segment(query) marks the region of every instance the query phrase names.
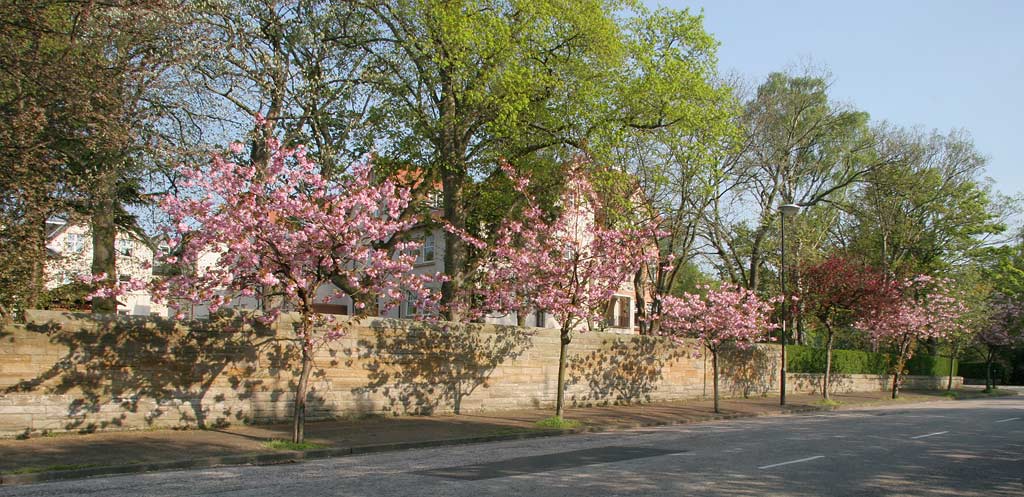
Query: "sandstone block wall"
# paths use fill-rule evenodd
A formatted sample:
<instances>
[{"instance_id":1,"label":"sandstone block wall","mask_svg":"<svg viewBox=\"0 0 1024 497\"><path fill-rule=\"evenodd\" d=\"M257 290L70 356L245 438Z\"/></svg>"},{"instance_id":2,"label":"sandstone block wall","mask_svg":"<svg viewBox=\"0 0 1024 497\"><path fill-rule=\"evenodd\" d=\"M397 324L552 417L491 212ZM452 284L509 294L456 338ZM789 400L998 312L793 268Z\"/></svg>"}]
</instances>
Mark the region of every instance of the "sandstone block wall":
<instances>
[{"instance_id":1,"label":"sandstone block wall","mask_svg":"<svg viewBox=\"0 0 1024 497\"><path fill-rule=\"evenodd\" d=\"M290 417L298 356L293 342L294 318L282 318L273 327L258 329L235 322L178 324L155 318L96 318L86 315L42 311L30 313L28 324L0 328L0 437L47 431L83 431L283 421ZM375 319L351 325L347 335L318 350L308 403L310 419L379 413L396 414L429 414L553 406L555 398L559 341L557 330L470 324L428 324L399 320ZM575 406L693 399L712 394L710 358L696 355L696 345L681 346L665 339L594 332L577 334L569 348L566 401ZM778 349L765 345L726 354L721 358L723 396L762 396L778 391ZM835 377L835 391L883 390L889 387L886 376L853 375ZM819 388L818 375L790 375L789 390L810 392ZM944 387L943 378L908 379L907 388Z\"/></svg>"}]
</instances>

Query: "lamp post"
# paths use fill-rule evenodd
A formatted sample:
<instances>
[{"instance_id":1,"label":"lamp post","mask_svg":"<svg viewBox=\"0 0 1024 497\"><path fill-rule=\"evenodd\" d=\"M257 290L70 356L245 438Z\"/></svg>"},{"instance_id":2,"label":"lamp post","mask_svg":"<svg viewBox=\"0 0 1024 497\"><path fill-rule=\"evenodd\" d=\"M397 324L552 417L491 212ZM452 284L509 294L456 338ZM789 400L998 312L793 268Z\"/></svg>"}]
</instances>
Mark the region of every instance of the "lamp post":
<instances>
[{"instance_id":1,"label":"lamp post","mask_svg":"<svg viewBox=\"0 0 1024 497\"><path fill-rule=\"evenodd\" d=\"M779 207L781 214L780 218L781 226L781 259L780 278L782 294L783 298L782 302L781 331L781 359L780 382L780 405L786 405L786 378L787 374L786 359L786 355L787 333L786 326L788 314L788 294L785 282L786 265L785 250L785 224L786 218L794 216L800 212L801 206L797 204L784 204Z\"/></svg>"}]
</instances>

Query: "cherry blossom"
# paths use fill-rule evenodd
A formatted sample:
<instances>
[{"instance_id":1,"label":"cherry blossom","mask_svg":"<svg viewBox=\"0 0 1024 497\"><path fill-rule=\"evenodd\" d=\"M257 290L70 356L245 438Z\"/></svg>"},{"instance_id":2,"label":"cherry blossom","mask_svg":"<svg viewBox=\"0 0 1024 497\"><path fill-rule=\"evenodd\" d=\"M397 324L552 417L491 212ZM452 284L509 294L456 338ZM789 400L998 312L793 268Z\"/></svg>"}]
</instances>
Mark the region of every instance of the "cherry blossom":
<instances>
[{"instance_id":1,"label":"cherry blossom","mask_svg":"<svg viewBox=\"0 0 1024 497\"><path fill-rule=\"evenodd\" d=\"M743 349L766 337L770 327L768 319L773 303L762 300L752 291L735 285L724 285L717 289L706 286L701 287L706 291L706 296L684 293L681 297L665 296L663 304L661 333L680 341L684 338L695 338L712 354L715 412L719 412L719 378L718 355L723 345L730 344Z\"/></svg>"},{"instance_id":2,"label":"cherry blossom","mask_svg":"<svg viewBox=\"0 0 1024 497\"><path fill-rule=\"evenodd\" d=\"M585 174L586 162L577 160L569 166L565 179L565 189L560 199L558 214L553 217L546 214L529 190L530 178L519 174L508 164L502 164L502 169L512 180L515 190L526 199L526 205L520 218L505 222L495 233L494 241L489 244L460 231L456 232L484 254L476 274L477 282L468 301L476 303L468 312L472 315L515 312L521 315L540 310L553 317L559 323L561 341L556 409L556 417L563 414L566 351L574 333L600 323L610 300L639 267L650 258L642 240L652 228L646 225L618 227L597 221L603 203Z\"/></svg>"},{"instance_id":3,"label":"cherry blossom","mask_svg":"<svg viewBox=\"0 0 1024 497\"><path fill-rule=\"evenodd\" d=\"M941 339L963 326L960 318L966 311L964 305L950 294L950 280L923 275L885 283L864 305L864 314L853 326L869 333L874 341L891 343L897 352L897 360L893 370L892 397L897 399L905 371L906 361L912 357L917 341L932 338Z\"/></svg>"},{"instance_id":4,"label":"cherry blossom","mask_svg":"<svg viewBox=\"0 0 1024 497\"><path fill-rule=\"evenodd\" d=\"M295 394L293 441L303 440L305 401L316 348L343 335L346 322L314 312L318 291L333 280L344 282L348 295L330 294L321 301L348 296L354 301L379 298L385 310L411 297L425 316L437 312L437 295L429 289L436 276L414 275L416 242L400 242L389 250L377 248L400 232L411 229L417 220L398 216L411 200L410 192L391 181L374 179L368 159L353 165L346 176L332 182L324 178L302 148L285 148L274 138L267 142L272 157L265 168L215 155L204 168L179 167L178 172L186 179L180 188L193 194L184 197L164 196L159 204L170 220L162 229L173 247L165 261L182 268L181 274L150 284L154 297L166 301L179 318L183 318L182 305L207 305L212 313L241 299L261 299L279 304L266 306L258 319L270 324L284 308L294 309L302 316L295 338L303 356ZM237 155L242 149L233 143L229 150Z\"/></svg>"},{"instance_id":5,"label":"cherry blossom","mask_svg":"<svg viewBox=\"0 0 1024 497\"><path fill-rule=\"evenodd\" d=\"M992 376L992 366L999 350L1006 347L1011 347L1017 344L1024 344L1024 302L1002 294L996 294L991 299L989 306L989 318L987 323L979 329L974 338L977 343L982 346L986 363L986 389L994 388L994 382Z\"/></svg>"}]
</instances>

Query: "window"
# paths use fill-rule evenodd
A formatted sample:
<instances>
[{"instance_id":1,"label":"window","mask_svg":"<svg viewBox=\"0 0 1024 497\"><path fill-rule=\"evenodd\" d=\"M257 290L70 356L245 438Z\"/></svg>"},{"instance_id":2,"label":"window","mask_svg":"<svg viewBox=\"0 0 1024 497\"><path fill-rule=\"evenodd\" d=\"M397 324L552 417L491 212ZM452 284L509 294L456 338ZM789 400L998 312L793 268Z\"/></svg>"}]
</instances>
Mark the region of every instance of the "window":
<instances>
[{"instance_id":1,"label":"window","mask_svg":"<svg viewBox=\"0 0 1024 497\"><path fill-rule=\"evenodd\" d=\"M443 206L443 191L435 189L429 193L428 200L429 207L432 209L441 209Z\"/></svg>"},{"instance_id":2,"label":"window","mask_svg":"<svg viewBox=\"0 0 1024 497\"><path fill-rule=\"evenodd\" d=\"M118 255L125 256L131 256L134 248L134 241L127 239L118 239L116 242L116 248Z\"/></svg>"},{"instance_id":3,"label":"window","mask_svg":"<svg viewBox=\"0 0 1024 497\"><path fill-rule=\"evenodd\" d=\"M546 327L546 312L538 310L534 314L535 322L535 326L540 328Z\"/></svg>"},{"instance_id":4,"label":"window","mask_svg":"<svg viewBox=\"0 0 1024 497\"><path fill-rule=\"evenodd\" d=\"M424 237L419 256L417 261L423 263L435 261L435 238L431 232Z\"/></svg>"},{"instance_id":5,"label":"window","mask_svg":"<svg viewBox=\"0 0 1024 497\"><path fill-rule=\"evenodd\" d=\"M406 292L404 301L402 302L400 316L404 318L418 316L419 310L416 305L415 295L411 292Z\"/></svg>"},{"instance_id":6,"label":"window","mask_svg":"<svg viewBox=\"0 0 1024 497\"><path fill-rule=\"evenodd\" d=\"M82 253L84 246L84 239L83 235L75 233L69 233L66 237L65 243L67 251L71 253Z\"/></svg>"},{"instance_id":7,"label":"window","mask_svg":"<svg viewBox=\"0 0 1024 497\"><path fill-rule=\"evenodd\" d=\"M118 281L121 282L130 282L131 280L131 276L127 274L122 274L118 275Z\"/></svg>"},{"instance_id":8,"label":"window","mask_svg":"<svg viewBox=\"0 0 1024 497\"><path fill-rule=\"evenodd\" d=\"M629 329L630 325L630 307L631 298L622 296L615 296L610 301L606 312L605 325L611 328Z\"/></svg>"}]
</instances>

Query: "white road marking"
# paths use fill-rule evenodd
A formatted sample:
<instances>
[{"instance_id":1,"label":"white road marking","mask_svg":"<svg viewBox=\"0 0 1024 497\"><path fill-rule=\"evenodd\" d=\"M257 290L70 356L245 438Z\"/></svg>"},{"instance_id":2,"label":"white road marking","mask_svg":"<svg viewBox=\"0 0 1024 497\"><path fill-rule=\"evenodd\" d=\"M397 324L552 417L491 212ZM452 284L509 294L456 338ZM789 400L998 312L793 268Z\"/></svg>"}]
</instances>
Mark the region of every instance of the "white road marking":
<instances>
[{"instance_id":1,"label":"white road marking","mask_svg":"<svg viewBox=\"0 0 1024 497\"><path fill-rule=\"evenodd\" d=\"M822 458L826 456L820 455L806 458L774 464L758 467L758 469L763 470L786 465L793 464L810 461Z\"/></svg>"},{"instance_id":2,"label":"white road marking","mask_svg":"<svg viewBox=\"0 0 1024 497\"><path fill-rule=\"evenodd\" d=\"M911 439L920 439L938 435L940 435L948 433L948 431L941 431L943 432L938 432L922 435L911 437Z\"/></svg>"},{"instance_id":3,"label":"white road marking","mask_svg":"<svg viewBox=\"0 0 1024 497\"><path fill-rule=\"evenodd\" d=\"M1022 418L1019 417L1013 417L1015 418L1011 418L995 421L996 423L1000 423L1018 420Z\"/></svg>"}]
</instances>

